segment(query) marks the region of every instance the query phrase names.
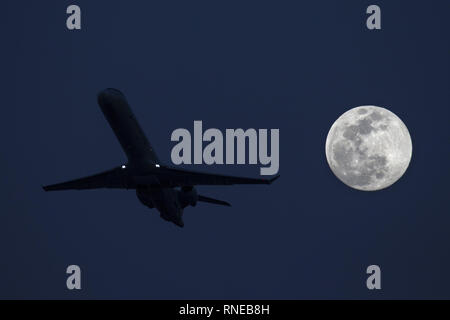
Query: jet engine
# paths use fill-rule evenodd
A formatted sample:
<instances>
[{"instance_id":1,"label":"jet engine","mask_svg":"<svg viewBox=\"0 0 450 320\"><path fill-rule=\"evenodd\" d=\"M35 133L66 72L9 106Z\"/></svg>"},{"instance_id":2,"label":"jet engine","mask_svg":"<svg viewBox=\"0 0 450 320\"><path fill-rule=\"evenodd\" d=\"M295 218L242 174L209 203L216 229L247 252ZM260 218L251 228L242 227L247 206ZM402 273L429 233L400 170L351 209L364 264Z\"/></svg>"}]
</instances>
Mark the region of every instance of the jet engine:
<instances>
[{"instance_id":1,"label":"jet engine","mask_svg":"<svg viewBox=\"0 0 450 320\"><path fill-rule=\"evenodd\" d=\"M154 208L154 205L152 200L148 193L147 193L145 189L138 188L137 190L136 188L136 194L141 203L150 208Z\"/></svg>"},{"instance_id":2,"label":"jet engine","mask_svg":"<svg viewBox=\"0 0 450 320\"><path fill-rule=\"evenodd\" d=\"M190 186L188 187L182 187L181 190L178 190L178 198L181 206L184 208L190 205L191 206L195 207L197 203L198 199L198 195L196 190L194 187Z\"/></svg>"}]
</instances>

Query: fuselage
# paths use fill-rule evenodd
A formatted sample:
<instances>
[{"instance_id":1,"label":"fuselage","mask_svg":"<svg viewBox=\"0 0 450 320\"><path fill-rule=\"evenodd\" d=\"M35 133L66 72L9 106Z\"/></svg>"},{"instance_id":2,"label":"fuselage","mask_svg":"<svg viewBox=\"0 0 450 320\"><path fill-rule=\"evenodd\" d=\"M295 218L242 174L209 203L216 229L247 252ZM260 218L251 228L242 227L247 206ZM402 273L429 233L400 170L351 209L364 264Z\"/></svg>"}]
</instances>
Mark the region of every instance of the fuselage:
<instances>
[{"instance_id":1,"label":"fuselage","mask_svg":"<svg viewBox=\"0 0 450 320\"><path fill-rule=\"evenodd\" d=\"M145 175L148 179L152 172L158 169L159 165L159 160L132 111L125 97L119 90L113 89L105 89L98 96L98 102L100 107L130 161L123 167L128 171L131 176L136 176ZM165 220L173 222L180 227L184 226L182 218L183 209L179 203L177 192L174 188L147 187L137 188L137 194L142 203L151 208L155 208L160 212L160 216Z\"/></svg>"},{"instance_id":2,"label":"fuselage","mask_svg":"<svg viewBox=\"0 0 450 320\"><path fill-rule=\"evenodd\" d=\"M137 171L147 171L145 172L139 172L142 174L153 168L160 163L156 154L139 124L128 103L124 95L118 89L106 89L99 93L98 98L98 103L106 119L111 127L127 156L129 160L128 168Z\"/></svg>"}]
</instances>

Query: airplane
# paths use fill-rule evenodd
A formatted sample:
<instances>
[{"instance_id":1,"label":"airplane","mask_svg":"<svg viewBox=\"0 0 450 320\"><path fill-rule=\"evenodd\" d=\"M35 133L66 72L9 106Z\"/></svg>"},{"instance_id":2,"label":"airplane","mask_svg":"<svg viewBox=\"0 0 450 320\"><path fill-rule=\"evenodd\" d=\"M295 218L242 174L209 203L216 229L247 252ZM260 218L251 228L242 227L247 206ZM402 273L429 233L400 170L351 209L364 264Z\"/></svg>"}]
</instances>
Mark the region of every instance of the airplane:
<instances>
[{"instance_id":1,"label":"airplane","mask_svg":"<svg viewBox=\"0 0 450 320\"><path fill-rule=\"evenodd\" d=\"M160 213L161 218L180 227L184 227L183 216L184 209L188 206L196 206L197 202L204 202L219 205L232 206L227 202L197 194L195 186L200 185L268 184L273 183L279 176L268 179L249 178L197 172L174 168L162 164L141 128L128 103L126 98L122 92L116 89L109 88L100 92L97 98L100 108L120 143L128 159L128 163L94 175L43 187L44 191L75 190L80 190L106 188L121 189L134 189L140 202L150 208L156 208Z\"/></svg>"}]
</instances>

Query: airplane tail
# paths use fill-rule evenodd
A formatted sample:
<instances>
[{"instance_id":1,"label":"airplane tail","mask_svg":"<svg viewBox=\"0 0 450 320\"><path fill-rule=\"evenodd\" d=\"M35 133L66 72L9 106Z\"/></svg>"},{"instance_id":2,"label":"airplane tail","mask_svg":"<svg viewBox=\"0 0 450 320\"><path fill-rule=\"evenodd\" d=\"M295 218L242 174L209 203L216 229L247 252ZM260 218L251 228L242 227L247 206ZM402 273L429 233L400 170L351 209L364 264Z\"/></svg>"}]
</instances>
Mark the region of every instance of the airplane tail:
<instances>
[{"instance_id":1,"label":"airplane tail","mask_svg":"<svg viewBox=\"0 0 450 320\"><path fill-rule=\"evenodd\" d=\"M220 200L215 199L200 195L198 197L198 201L203 202L205 202L210 203L218 205L229 206L231 207L231 204L227 202Z\"/></svg>"}]
</instances>

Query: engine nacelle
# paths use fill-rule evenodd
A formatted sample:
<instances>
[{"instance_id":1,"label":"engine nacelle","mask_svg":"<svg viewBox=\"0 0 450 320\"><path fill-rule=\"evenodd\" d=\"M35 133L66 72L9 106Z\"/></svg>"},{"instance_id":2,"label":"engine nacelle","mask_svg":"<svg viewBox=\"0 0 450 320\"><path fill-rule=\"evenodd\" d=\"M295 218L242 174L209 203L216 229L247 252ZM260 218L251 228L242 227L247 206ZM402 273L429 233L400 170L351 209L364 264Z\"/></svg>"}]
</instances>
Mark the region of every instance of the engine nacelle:
<instances>
[{"instance_id":1,"label":"engine nacelle","mask_svg":"<svg viewBox=\"0 0 450 320\"><path fill-rule=\"evenodd\" d=\"M154 205L149 194L147 193L145 189L138 189L140 188L136 189L136 194L141 203L150 208L154 208Z\"/></svg>"},{"instance_id":2,"label":"engine nacelle","mask_svg":"<svg viewBox=\"0 0 450 320\"><path fill-rule=\"evenodd\" d=\"M196 206L198 199L198 195L196 189L193 187L182 187L182 189L178 191L178 198L181 206L184 208L190 205L191 206Z\"/></svg>"}]
</instances>

